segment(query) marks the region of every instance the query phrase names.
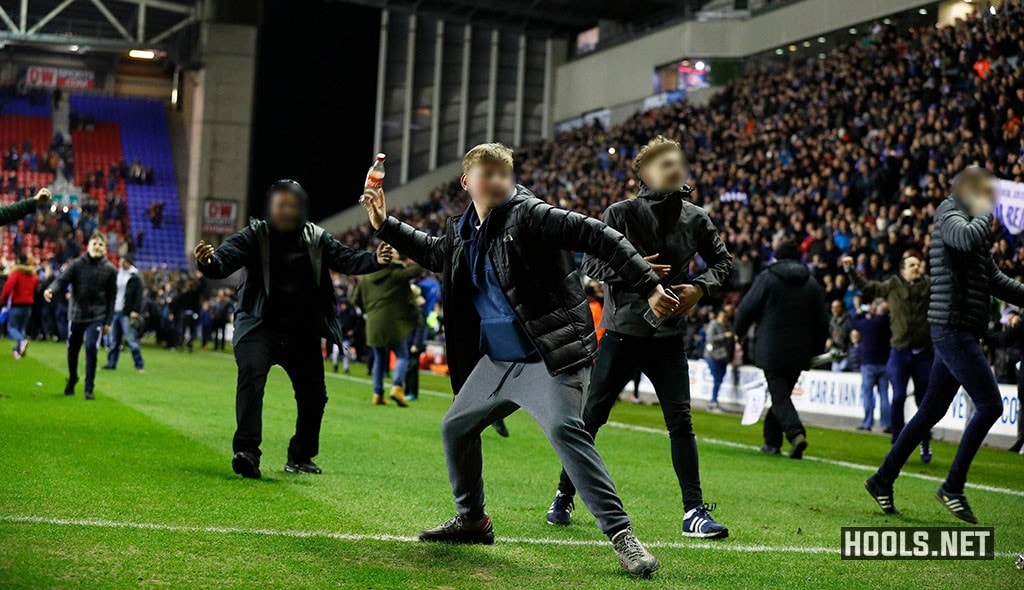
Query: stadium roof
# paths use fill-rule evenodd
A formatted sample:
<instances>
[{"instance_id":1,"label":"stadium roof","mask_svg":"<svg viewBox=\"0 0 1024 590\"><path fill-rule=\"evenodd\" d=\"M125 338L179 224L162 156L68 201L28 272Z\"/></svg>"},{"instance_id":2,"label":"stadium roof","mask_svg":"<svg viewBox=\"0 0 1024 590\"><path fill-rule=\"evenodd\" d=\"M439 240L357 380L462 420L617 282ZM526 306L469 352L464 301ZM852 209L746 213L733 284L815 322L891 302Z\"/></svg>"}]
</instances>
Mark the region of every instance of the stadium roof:
<instances>
[{"instance_id":1,"label":"stadium roof","mask_svg":"<svg viewBox=\"0 0 1024 590\"><path fill-rule=\"evenodd\" d=\"M596 25L603 19L634 24L645 24L657 20L674 18L684 14L687 6L701 5L704 1L654 0L502 0L496 2L492 0L340 0L349 3L431 15L454 21L470 21L486 26L495 26L501 28L517 28L536 32L559 33L572 33L584 30Z\"/></svg>"},{"instance_id":2,"label":"stadium roof","mask_svg":"<svg viewBox=\"0 0 1024 590\"><path fill-rule=\"evenodd\" d=\"M196 0L23 0L19 3L8 1L6 8L0 6L0 40L15 43L87 46L92 49L155 48L165 46L175 35L195 22L199 17Z\"/></svg>"}]
</instances>

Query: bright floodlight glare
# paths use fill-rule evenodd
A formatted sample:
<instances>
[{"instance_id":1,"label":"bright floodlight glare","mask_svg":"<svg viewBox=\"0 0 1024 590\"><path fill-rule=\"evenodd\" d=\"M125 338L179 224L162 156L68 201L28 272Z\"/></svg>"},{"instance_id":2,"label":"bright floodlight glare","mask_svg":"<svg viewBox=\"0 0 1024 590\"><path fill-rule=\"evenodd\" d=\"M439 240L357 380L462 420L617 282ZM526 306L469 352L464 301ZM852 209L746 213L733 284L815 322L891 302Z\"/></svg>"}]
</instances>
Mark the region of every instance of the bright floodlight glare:
<instances>
[{"instance_id":1,"label":"bright floodlight glare","mask_svg":"<svg viewBox=\"0 0 1024 590\"><path fill-rule=\"evenodd\" d=\"M850 28L849 31L849 33L854 35L857 34L857 29L855 28Z\"/></svg>"},{"instance_id":2,"label":"bright floodlight glare","mask_svg":"<svg viewBox=\"0 0 1024 590\"><path fill-rule=\"evenodd\" d=\"M697 61L695 65L695 69L698 70L704 70L705 68L705 63L702 61Z\"/></svg>"},{"instance_id":3,"label":"bright floodlight glare","mask_svg":"<svg viewBox=\"0 0 1024 590\"><path fill-rule=\"evenodd\" d=\"M997 11L995 6L990 6L989 9L990 14L994 16L995 14L996 16Z\"/></svg>"},{"instance_id":4,"label":"bright floodlight glare","mask_svg":"<svg viewBox=\"0 0 1024 590\"><path fill-rule=\"evenodd\" d=\"M775 53L777 54L775 55L782 55L783 53L783 49L779 48L780 49L776 49Z\"/></svg>"},{"instance_id":5,"label":"bright floodlight glare","mask_svg":"<svg viewBox=\"0 0 1024 590\"><path fill-rule=\"evenodd\" d=\"M818 43L822 44L826 43L826 38L823 36L819 36L817 39Z\"/></svg>"},{"instance_id":6,"label":"bright floodlight glare","mask_svg":"<svg viewBox=\"0 0 1024 590\"><path fill-rule=\"evenodd\" d=\"M151 50L144 50L134 49L129 51L129 57L137 59L143 59L150 60L155 58L156 56L155 52Z\"/></svg>"},{"instance_id":7,"label":"bright floodlight glare","mask_svg":"<svg viewBox=\"0 0 1024 590\"><path fill-rule=\"evenodd\" d=\"M69 50L73 52L76 52L81 48L77 45L70 45L69 48Z\"/></svg>"},{"instance_id":8,"label":"bright floodlight glare","mask_svg":"<svg viewBox=\"0 0 1024 590\"><path fill-rule=\"evenodd\" d=\"M608 150L607 150L610 155L614 155L616 153L616 149L613 147L609 147Z\"/></svg>"},{"instance_id":9,"label":"bright floodlight glare","mask_svg":"<svg viewBox=\"0 0 1024 590\"><path fill-rule=\"evenodd\" d=\"M920 15L927 15L928 13L927 9L923 8L922 8L918 11Z\"/></svg>"}]
</instances>

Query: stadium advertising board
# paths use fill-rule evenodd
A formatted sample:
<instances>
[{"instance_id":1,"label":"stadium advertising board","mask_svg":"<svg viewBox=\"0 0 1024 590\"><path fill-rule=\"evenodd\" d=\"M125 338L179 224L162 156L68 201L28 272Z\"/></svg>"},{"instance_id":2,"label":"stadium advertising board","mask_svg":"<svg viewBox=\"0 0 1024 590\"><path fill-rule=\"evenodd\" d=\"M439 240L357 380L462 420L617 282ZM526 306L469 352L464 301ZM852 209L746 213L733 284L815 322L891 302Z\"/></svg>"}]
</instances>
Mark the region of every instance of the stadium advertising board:
<instances>
[{"instance_id":1,"label":"stadium advertising board","mask_svg":"<svg viewBox=\"0 0 1024 590\"><path fill-rule=\"evenodd\" d=\"M995 209L995 215L1012 235L1018 235L1024 228L1024 183L1014 182L1006 180L997 180L996 185L997 195L999 199Z\"/></svg>"},{"instance_id":2,"label":"stadium advertising board","mask_svg":"<svg viewBox=\"0 0 1024 590\"><path fill-rule=\"evenodd\" d=\"M203 233L212 234L229 235L235 232L237 226L238 210L238 204L232 201L214 200L205 200L203 208Z\"/></svg>"},{"instance_id":3,"label":"stadium advertising board","mask_svg":"<svg viewBox=\"0 0 1024 590\"><path fill-rule=\"evenodd\" d=\"M813 415L862 419L864 414L861 399L861 379L859 373L810 370L803 372L794 389L792 401L799 413L809 415L805 421L814 425ZM719 394L719 401L746 406L748 395L764 395L763 374L757 367L747 366L740 367L737 381L734 372L736 368L730 365ZM1000 385L1000 393L1003 399L1003 413L989 433L1014 438L1021 410L1015 386L1009 385ZM962 387L937 427L959 433L963 431L967 421L973 412L973 406ZM711 398L712 378L706 362L701 361L689 361L691 399L707 401ZM644 375L639 391L653 396L654 390L649 380ZM908 394L906 416L911 416L915 410L913 396ZM878 422L880 409L876 407L876 422ZM763 405L770 407L770 400Z\"/></svg>"},{"instance_id":4,"label":"stadium advertising board","mask_svg":"<svg viewBox=\"0 0 1024 590\"><path fill-rule=\"evenodd\" d=\"M94 72L87 70L38 66L31 66L26 69L25 81L30 86L36 86L56 88L81 89L92 89L96 87L96 80Z\"/></svg>"}]
</instances>

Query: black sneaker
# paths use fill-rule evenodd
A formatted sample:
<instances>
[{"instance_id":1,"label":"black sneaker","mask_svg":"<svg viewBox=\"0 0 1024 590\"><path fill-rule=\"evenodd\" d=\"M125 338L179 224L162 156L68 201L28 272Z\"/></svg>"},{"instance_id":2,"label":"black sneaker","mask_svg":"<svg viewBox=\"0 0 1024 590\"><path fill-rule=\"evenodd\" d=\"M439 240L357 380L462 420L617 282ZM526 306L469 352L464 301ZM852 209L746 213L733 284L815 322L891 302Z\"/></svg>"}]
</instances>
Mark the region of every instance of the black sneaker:
<instances>
[{"instance_id":1,"label":"black sneaker","mask_svg":"<svg viewBox=\"0 0 1024 590\"><path fill-rule=\"evenodd\" d=\"M238 452L234 454L232 461L232 467L234 472L240 475L244 478L255 479L261 479L261 473L259 469L259 459L253 453L245 452Z\"/></svg>"},{"instance_id":2,"label":"black sneaker","mask_svg":"<svg viewBox=\"0 0 1024 590\"><path fill-rule=\"evenodd\" d=\"M925 440L921 442L920 449L920 456L922 463L926 464L930 463L933 457L932 452L930 445L930 440Z\"/></svg>"},{"instance_id":3,"label":"black sneaker","mask_svg":"<svg viewBox=\"0 0 1024 590\"><path fill-rule=\"evenodd\" d=\"M101 370L108 370L106 371L112 370L116 370L116 367L108 365L105 365L101 367L100 366Z\"/></svg>"},{"instance_id":4,"label":"black sneaker","mask_svg":"<svg viewBox=\"0 0 1024 590\"><path fill-rule=\"evenodd\" d=\"M511 435L510 434L503 420L499 420L491 424L498 435L502 437L507 438Z\"/></svg>"},{"instance_id":5,"label":"black sneaker","mask_svg":"<svg viewBox=\"0 0 1024 590\"><path fill-rule=\"evenodd\" d=\"M91 391L85 391L84 394L84 399L87 400L94 400L96 399L94 393Z\"/></svg>"},{"instance_id":6,"label":"black sneaker","mask_svg":"<svg viewBox=\"0 0 1024 590\"><path fill-rule=\"evenodd\" d=\"M883 484L879 479L877 474L872 474L864 483L866 490L878 504L882 511L887 514L893 515L900 514L894 504L893 486Z\"/></svg>"},{"instance_id":7,"label":"black sneaker","mask_svg":"<svg viewBox=\"0 0 1024 590\"><path fill-rule=\"evenodd\" d=\"M806 437L804 434L798 434L791 442L790 458L799 460L802 459L803 454L808 445Z\"/></svg>"},{"instance_id":8,"label":"black sneaker","mask_svg":"<svg viewBox=\"0 0 1024 590\"><path fill-rule=\"evenodd\" d=\"M951 513L958 518L965 521L976 525L978 521L969 506L965 495L961 494L956 494L946 491L943 484L936 492L936 499Z\"/></svg>"},{"instance_id":9,"label":"black sneaker","mask_svg":"<svg viewBox=\"0 0 1024 590\"><path fill-rule=\"evenodd\" d=\"M289 460L284 467L285 471L291 473L314 474L322 474L322 469L311 461L297 461Z\"/></svg>"},{"instance_id":10,"label":"black sneaker","mask_svg":"<svg viewBox=\"0 0 1024 590\"><path fill-rule=\"evenodd\" d=\"M75 395L75 387L77 383L77 380L68 379L65 386L64 395L67 396L71 396Z\"/></svg>"},{"instance_id":11,"label":"black sneaker","mask_svg":"<svg viewBox=\"0 0 1024 590\"><path fill-rule=\"evenodd\" d=\"M562 493L558 491L551 505L547 514L547 520L548 524L566 526L570 525L572 520L572 514L574 510L574 496Z\"/></svg>"},{"instance_id":12,"label":"black sneaker","mask_svg":"<svg viewBox=\"0 0 1024 590\"><path fill-rule=\"evenodd\" d=\"M779 447L774 446L766 444L763 444L759 450L762 454L771 455L780 455L781 451Z\"/></svg>"},{"instance_id":13,"label":"black sneaker","mask_svg":"<svg viewBox=\"0 0 1024 590\"><path fill-rule=\"evenodd\" d=\"M472 523L465 520L460 514L438 526L424 530L419 535L419 540L425 542L433 542L455 544L481 544L490 545L494 543L494 532L490 517L485 515L483 519Z\"/></svg>"}]
</instances>

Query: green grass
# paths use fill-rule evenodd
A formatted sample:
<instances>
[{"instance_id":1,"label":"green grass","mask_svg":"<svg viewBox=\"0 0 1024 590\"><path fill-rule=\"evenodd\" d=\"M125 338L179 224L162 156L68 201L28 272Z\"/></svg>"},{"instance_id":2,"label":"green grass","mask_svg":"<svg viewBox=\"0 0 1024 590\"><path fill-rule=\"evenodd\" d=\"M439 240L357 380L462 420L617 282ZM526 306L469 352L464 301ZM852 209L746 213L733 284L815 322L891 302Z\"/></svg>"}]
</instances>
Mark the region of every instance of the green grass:
<instances>
[{"instance_id":1,"label":"green grass","mask_svg":"<svg viewBox=\"0 0 1024 590\"><path fill-rule=\"evenodd\" d=\"M147 373L139 376L128 368L99 375L96 402L63 396L64 347L36 342L24 361L0 360L0 588L96 587L451 588L645 588L720 587L939 588L974 584L987 588L1021 588L1024 580L1008 553L1024 550L1024 497L971 489L967 491L982 524L996 526L995 561L842 562L836 553L819 554L728 550L748 546L838 548L841 526L904 525L949 526L957 523L932 497L937 483L905 476L896 486L903 517L883 516L861 488L866 471L827 463L770 457L712 441L758 444L759 428L741 427L737 416L696 413L705 497L720 504L716 516L731 528L731 538L709 547L679 537L680 501L665 435L606 427L597 440L642 540L673 544L655 549L663 568L652 582L628 580L582 505L569 529L548 527L543 517L557 481L558 461L537 427L521 412L509 419L512 439L483 435L489 506L499 540L493 547L434 546L395 540L344 539L332 534L412 536L454 513L437 429L449 401L443 396L424 396L409 409L370 406L364 367L356 367L352 378L328 377L329 398L318 462L326 469L323 476L293 476L281 470L295 414L287 379L278 368L272 372L265 401L263 480L245 482L230 472L230 438L233 430L234 364L228 356L209 353L185 354L146 348ZM887 450L887 437L811 428L810 456L876 465ZM974 483L1024 490L1024 458L983 448L970 474ZM619 405L611 418L619 423L663 429L658 408ZM907 472L943 476L955 447L938 443L930 466L911 459ZM80 520L169 525L172 530L84 526ZM590 545L502 543L501 538L586 540ZM23 516L73 520L77 525L11 521ZM424 375L424 388L448 392L447 379ZM308 531L324 534L302 537L270 534L266 531Z\"/></svg>"}]
</instances>

